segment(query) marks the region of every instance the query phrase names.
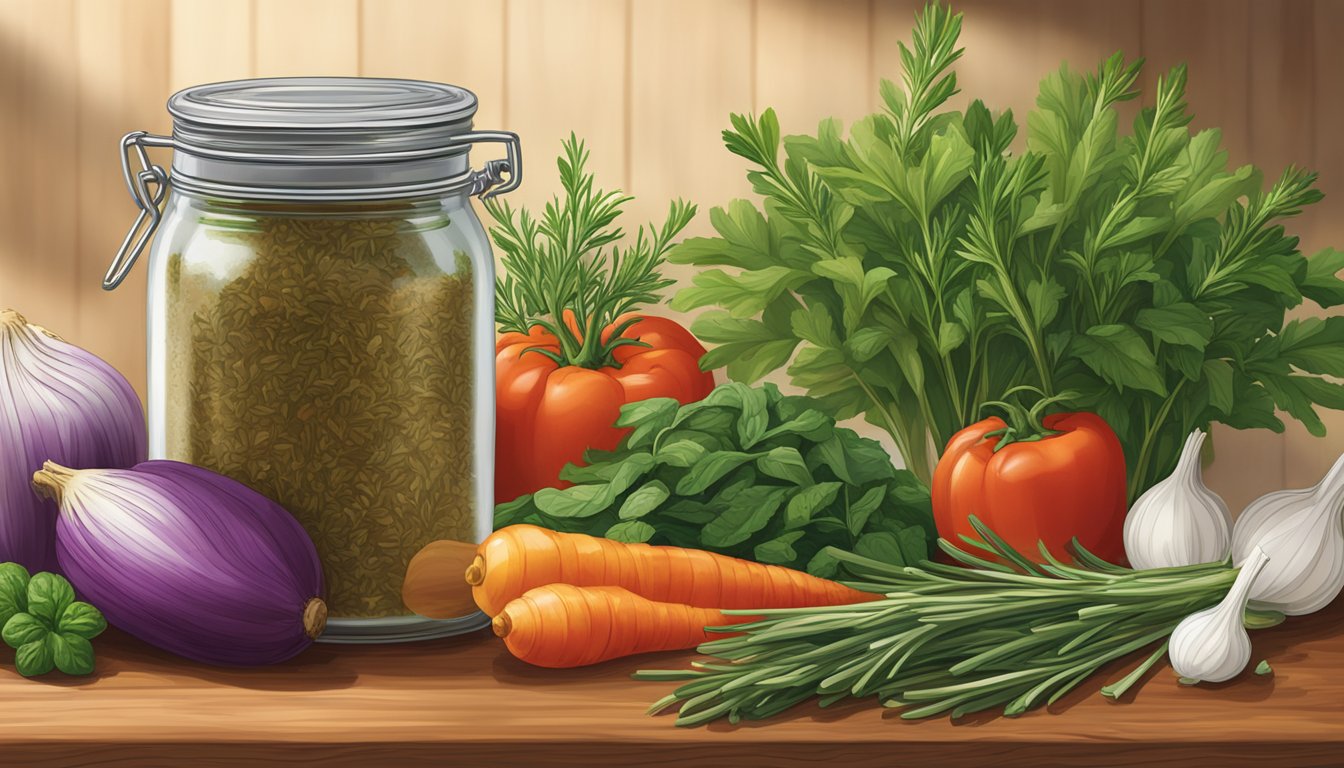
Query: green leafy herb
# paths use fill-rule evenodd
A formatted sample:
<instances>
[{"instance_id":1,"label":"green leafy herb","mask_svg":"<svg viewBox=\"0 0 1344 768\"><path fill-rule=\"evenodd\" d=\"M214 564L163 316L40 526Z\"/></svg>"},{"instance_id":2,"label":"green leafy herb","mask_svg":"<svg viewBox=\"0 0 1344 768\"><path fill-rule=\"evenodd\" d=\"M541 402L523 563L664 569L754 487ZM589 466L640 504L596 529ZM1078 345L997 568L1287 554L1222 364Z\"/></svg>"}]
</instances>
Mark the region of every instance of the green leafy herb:
<instances>
[{"instance_id":1,"label":"green leafy herb","mask_svg":"<svg viewBox=\"0 0 1344 768\"><path fill-rule=\"evenodd\" d=\"M1040 547L1044 565L1032 564L972 517L979 539L965 537L969 547L988 553L984 559L940 539L939 546L960 565L926 562L898 568L878 561L899 558L905 543L888 533L866 535L856 555L829 548L818 554L842 563L857 579L853 587L886 594L886 599L846 606L726 612L760 617L754 622L713 630L740 634L702 644L698 650L707 657L685 670L637 671L636 679L685 681L650 710L678 707L677 725L694 726L725 718L732 722L768 718L812 697L823 707L849 697L874 697L909 719L1001 709L1009 717L1054 702L1109 663L1142 650L1147 654L1132 672L1100 690L1106 697L1119 698L1167 654L1166 640L1178 623L1190 613L1219 603L1238 574L1225 563L1136 571L1103 562L1073 542L1074 565L1065 565Z\"/></svg>"},{"instance_id":2,"label":"green leafy herb","mask_svg":"<svg viewBox=\"0 0 1344 768\"><path fill-rule=\"evenodd\" d=\"M860 416L890 434L908 467L927 484L931 457L958 430L981 417L981 405L1021 385L1075 394L1056 408L1097 412L1116 430L1126 451L1131 499L1174 469L1185 434L1216 421L1238 428L1284 429L1279 409L1323 435L1317 407L1344 409L1344 317L1284 319L1306 297L1324 308L1344 303L1344 253L1328 250L1307 261L1279 222L1320 199L1311 174L1291 167L1265 191L1255 167L1230 168L1217 130L1189 131L1183 66L1157 78L1153 106L1143 109L1127 136L1119 133L1116 105L1135 97L1139 68L1116 54L1087 75L1064 68L1045 78L1026 124L1026 153L1009 151L1019 129L1011 113L994 114L978 100L961 112L944 108L958 84L953 70L962 18L936 3L919 15L911 48L902 45L902 87L883 81L884 111L856 121L845 136L837 120L822 121L815 135L781 137L775 113L734 117L724 136L727 149L754 165L748 176L763 205L738 200L710 213L718 237L689 239L669 252L669 261L705 267L672 303L679 310L711 307L691 327L701 339L718 345L701 360L706 369L723 367L733 380L752 382L781 367L832 416Z\"/></svg>"},{"instance_id":3,"label":"green leafy herb","mask_svg":"<svg viewBox=\"0 0 1344 768\"><path fill-rule=\"evenodd\" d=\"M42 675L56 669L71 675L88 675L95 670L94 656L90 640L100 634L107 626L102 614L90 604L75 600L74 592L68 581L60 575L45 572L32 575L15 563L0 564L0 619L4 619L0 637L16 651L15 663L17 671L27 677Z\"/></svg>"},{"instance_id":4,"label":"green leafy herb","mask_svg":"<svg viewBox=\"0 0 1344 768\"><path fill-rule=\"evenodd\" d=\"M1273 674L1273 669L1267 660L1261 660L1254 669L1254 674L1261 676L1265 676Z\"/></svg>"},{"instance_id":5,"label":"green leafy herb","mask_svg":"<svg viewBox=\"0 0 1344 768\"><path fill-rule=\"evenodd\" d=\"M576 485L563 489L544 489L496 508L496 527L522 522L616 539L699 548L830 576L835 575L840 561L822 554L826 547L859 552L893 565L915 563L928 556L934 534L927 492L910 472L896 469L880 445L839 427L808 397L784 397L773 384L754 389L738 382L718 386L702 401L684 406L671 399L646 400L625 406L617 425L632 430L614 452L588 452L586 467L568 466L560 477Z\"/></svg>"},{"instance_id":6,"label":"green leafy herb","mask_svg":"<svg viewBox=\"0 0 1344 768\"><path fill-rule=\"evenodd\" d=\"M680 200L673 202L662 226L639 227L632 244L623 248L618 245L625 233L615 224L630 196L594 188L594 176L584 171L589 156L584 144L571 134L557 163L564 196L547 203L540 220L499 198L485 200L485 207L496 223L491 231L504 271L496 283L496 318L500 331L526 333L539 326L559 340L560 352L535 347L532 351L552 357L560 364L595 368L612 364L612 351L620 346L640 342L622 337L623 326L617 325L604 337L603 331L639 305L656 300L661 291L676 281L661 276L658 270L675 237L695 215L695 207Z\"/></svg>"}]
</instances>

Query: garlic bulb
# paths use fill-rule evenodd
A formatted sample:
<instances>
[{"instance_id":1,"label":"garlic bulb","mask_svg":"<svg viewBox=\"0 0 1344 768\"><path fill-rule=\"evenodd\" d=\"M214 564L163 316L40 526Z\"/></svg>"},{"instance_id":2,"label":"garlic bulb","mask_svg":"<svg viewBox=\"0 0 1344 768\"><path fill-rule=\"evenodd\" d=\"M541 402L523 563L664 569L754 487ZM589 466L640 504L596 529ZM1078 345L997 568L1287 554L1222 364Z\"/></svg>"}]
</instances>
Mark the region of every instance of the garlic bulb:
<instances>
[{"instance_id":1,"label":"garlic bulb","mask_svg":"<svg viewBox=\"0 0 1344 768\"><path fill-rule=\"evenodd\" d=\"M1183 566L1219 561L1227 557L1231 538L1231 517L1225 502L1204 485L1200 463L1200 451L1207 434L1197 428L1188 436L1177 465L1172 474L1141 495L1129 512L1124 523L1124 543L1126 554L1132 567L1139 570Z\"/></svg>"},{"instance_id":2,"label":"garlic bulb","mask_svg":"<svg viewBox=\"0 0 1344 768\"><path fill-rule=\"evenodd\" d=\"M11 310L0 310L0 561L16 561L31 571L57 571L55 542L56 506L34 495L29 484L32 474L48 459L73 467L129 467L146 458L146 426L139 398L124 377L97 356L60 339Z\"/></svg>"},{"instance_id":3,"label":"garlic bulb","mask_svg":"<svg viewBox=\"0 0 1344 768\"><path fill-rule=\"evenodd\" d=\"M1181 621L1173 631L1169 643L1169 655L1173 668L1179 676L1205 682L1222 682L1233 678L1248 665L1251 655L1251 643L1242 621L1250 590L1271 558L1262 550L1256 547L1250 554L1224 599L1216 606L1192 614Z\"/></svg>"},{"instance_id":4,"label":"garlic bulb","mask_svg":"<svg viewBox=\"0 0 1344 768\"><path fill-rule=\"evenodd\" d=\"M1232 553L1234 562L1244 562L1256 547L1263 549L1274 563L1256 583L1250 593L1252 607L1276 610L1288 615L1303 615L1317 611L1329 604L1344 588L1344 532L1341 528L1341 511L1344 507L1344 456L1341 456L1321 481L1313 488L1272 492L1251 503L1239 517L1233 530Z\"/></svg>"}]
</instances>

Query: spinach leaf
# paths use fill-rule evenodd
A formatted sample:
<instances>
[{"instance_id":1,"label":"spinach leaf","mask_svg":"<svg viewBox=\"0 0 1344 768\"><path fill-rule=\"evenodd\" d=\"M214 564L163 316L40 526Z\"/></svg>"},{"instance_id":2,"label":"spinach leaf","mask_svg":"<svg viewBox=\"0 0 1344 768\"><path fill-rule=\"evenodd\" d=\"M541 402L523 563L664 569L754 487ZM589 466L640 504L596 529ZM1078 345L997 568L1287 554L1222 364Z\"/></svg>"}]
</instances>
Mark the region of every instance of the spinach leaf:
<instances>
[{"instance_id":1,"label":"spinach leaf","mask_svg":"<svg viewBox=\"0 0 1344 768\"><path fill-rule=\"evenodd\" d=\"M859 541L874 534L913 531L923 557L928 556L934 536L927 490L911 472L895 469L881 445L838 426L814 398L782 395L773 383L754 388L735 381L716 388L704 401L669 408L666 403L645 401L624 406L619 424L632 430L615 450L587 453L588 466L566 468L560 475L574 485L564 489L544 489L496 507L496 526L523 522L624 541L694 547L815 572L829 561L818 554L829 547L853 551ZM67 610L68 632L85 626L76 602ZM883 550L904 559L911 556L897 547Z\"/></svg>"}]
</instances>

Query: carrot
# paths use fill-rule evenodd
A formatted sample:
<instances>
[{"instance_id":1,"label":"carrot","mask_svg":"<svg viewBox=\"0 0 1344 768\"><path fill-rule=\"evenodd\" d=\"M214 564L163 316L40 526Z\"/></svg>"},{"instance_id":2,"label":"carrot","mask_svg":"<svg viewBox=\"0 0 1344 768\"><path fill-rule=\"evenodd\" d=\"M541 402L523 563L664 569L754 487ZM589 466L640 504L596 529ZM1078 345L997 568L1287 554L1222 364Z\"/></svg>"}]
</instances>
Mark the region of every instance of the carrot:
<instances>
[{"instance_id":1,"label":"carrot","mask_svg":"<svg viewBox=\"0 0 1344 768\"><path fill-rule=\"evenodd\" d=\"M639 653L692 648L711 638L705 626L724 626L754 620L748 616L726 616L717 610L649 600L620 587L610 586L579 587L562 583L553 583L531 589L505 605L492 622L493 629L513 655L524 662L543 667L560 668L578 667ZM725 637L724 633L713 633L713 637Z\"/></svg>"},{"instance_id":2,"label":"carrot","mask_svg":"<svg viewBox=\"0 0 1344 768\"><path fill-rule=\"evenodd\" d=\"M488 615L497 616L507 603L536 587L557 583L584 587L617 586L655 602L678 603L694 607L728 609L783 608L846 604L874 600L880 597L787 568L767 565L692 549L624 543L579 534L562 533L530 525L513 525L496 531L481 544L465 576L477 605Z\"/></svg>"}]
</instances>

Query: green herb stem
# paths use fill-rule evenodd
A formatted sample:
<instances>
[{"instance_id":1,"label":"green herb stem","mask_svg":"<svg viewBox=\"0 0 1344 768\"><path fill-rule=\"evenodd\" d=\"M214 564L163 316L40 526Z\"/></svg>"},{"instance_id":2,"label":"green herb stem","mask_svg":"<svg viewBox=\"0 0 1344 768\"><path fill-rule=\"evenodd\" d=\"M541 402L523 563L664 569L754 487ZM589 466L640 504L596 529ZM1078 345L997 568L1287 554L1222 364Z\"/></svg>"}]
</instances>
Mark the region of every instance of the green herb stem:
<instances>
[{"instance_id":1,"label":"green herb stem","mask_svg":"<svg viewBox=\"0 0 1344 768\"><path fill-rule=\"evenodd\" d=\"M498 280L496 320L502 332L526 333L538 326L557 340L559 353L538 349L561 364L592 368L614 365L613 350L632 341L613 331L604 342L603 331L617 323L622 315L659 298L661 291L676 282L661 275L659 269L672 242L695 215L695 206L674 201L662 226L639 227L631 244L620 246L625 232L614 224L631 197L594 188L594 176L585 171L589 155L584 144L571 134L557 163L564 196L548 202L540 219L498 200L485 200L485 207L496 223L490 234L500 252L503 271ZM572 313L574 328L565 319Z\"/></svg>"},{"instance_id":2,"label":"green herb stem","mask_svg":"<svg viewBox=\"0 0 1344 768\"><path fill-rule=\"evenodd\" d=\"M844 697L874 697L911 719L950 713L954 718L999 706L1010 717L1058 699L1108 663L1160 642L1160 646L1131 672L1102 692L1116 698L1134 686L1165 654L1165 639L1185 615L1219 602L1237 575L1226 563L1136 572L1102 563L1102 569L1088 566L1096 557L1078 549L1079 566L1047 576L974 520L982 539L975 544L1008 562L1025 564L1026 572L983 571L925 563L920 567L893 567L852 555L842 555L843 564L862 579L856 586L887 592L884 600L849 606L740 612L761 616L756 622L731 628L740 634L706 643L699 648L706 658L687 670L654 670L635 673L637 679L686 682L654 705L654 711L679 706L677 725L694 726L725 717L731 721L767 718L812 697L824 707ZM974 565L977 559L958 555L965 564Z\"/></svg>"}]
</instances>

